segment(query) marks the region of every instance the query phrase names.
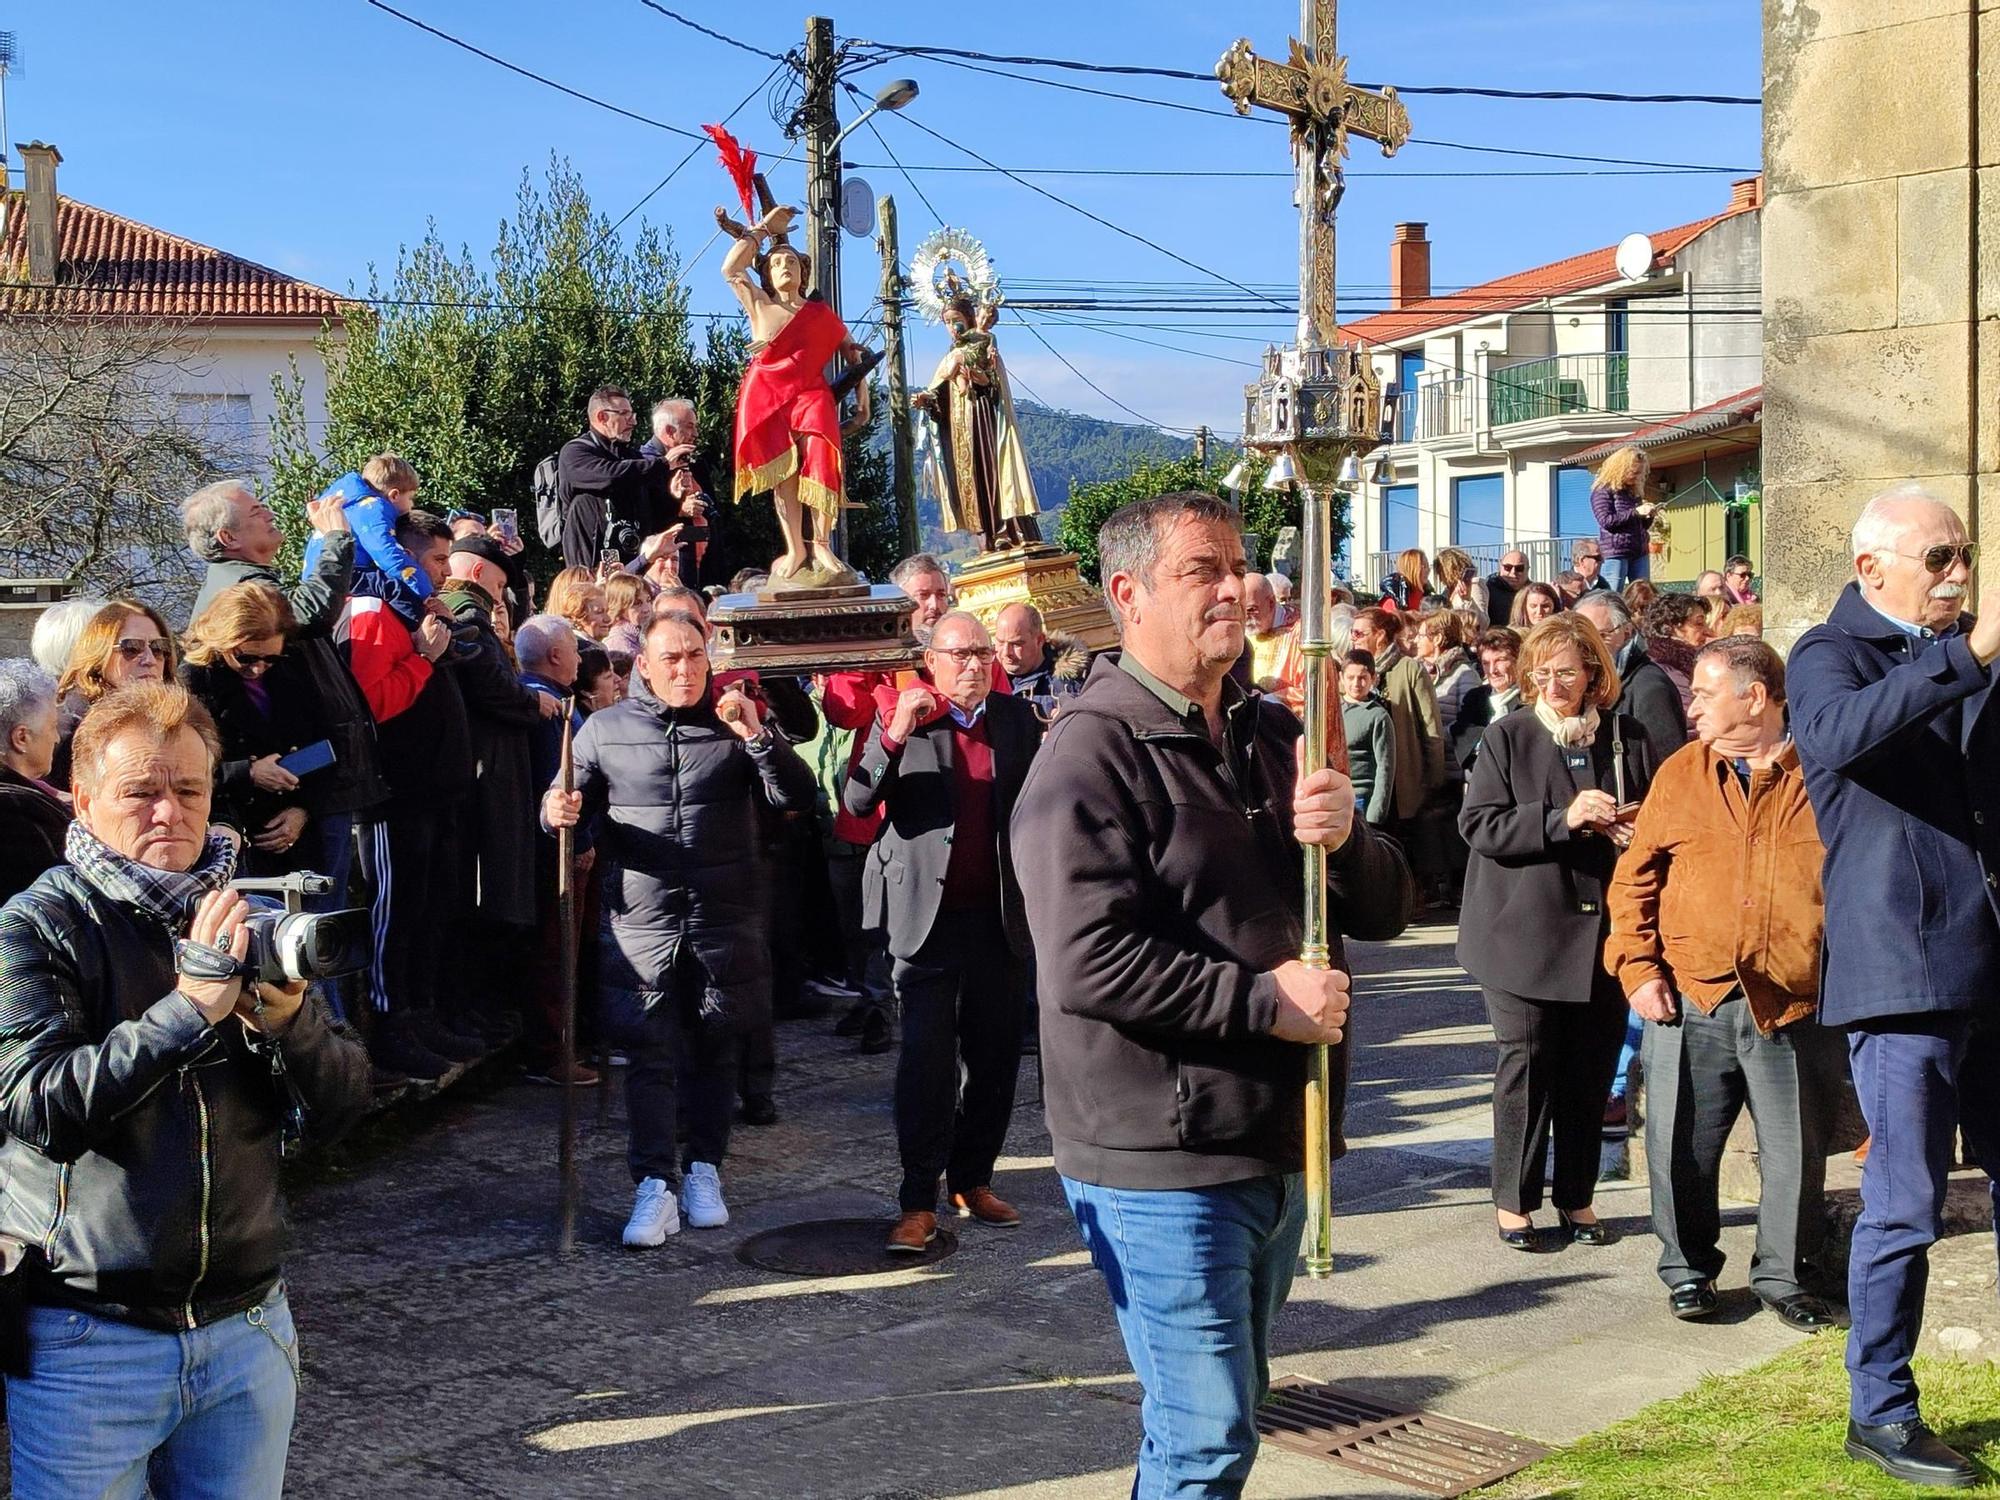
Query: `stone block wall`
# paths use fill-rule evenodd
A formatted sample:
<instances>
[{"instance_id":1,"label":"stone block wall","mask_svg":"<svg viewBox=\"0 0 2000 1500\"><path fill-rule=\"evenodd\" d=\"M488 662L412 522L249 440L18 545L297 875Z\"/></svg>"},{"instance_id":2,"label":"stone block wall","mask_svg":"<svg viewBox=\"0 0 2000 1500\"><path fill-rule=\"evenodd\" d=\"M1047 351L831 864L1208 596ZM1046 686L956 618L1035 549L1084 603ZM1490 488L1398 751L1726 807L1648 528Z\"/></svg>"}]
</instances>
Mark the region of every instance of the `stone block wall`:
<instances>
[{"instance_id":1,"label":"stone block wall","mask_svg":"<svg viewBox=\"0 0 2000 1500\"><path fill-rule=\"evenodd\" d=\"M1900 481L1922 481L1965 514L1976 539L1989 549L2000 544L2000 0L1764 0L1766 205L1762 225L1766 396L1763 436L1767 634L1782 648L1825 613L1852 570L1845 538L1869 496Z\"/></svg>"}]
</instances>

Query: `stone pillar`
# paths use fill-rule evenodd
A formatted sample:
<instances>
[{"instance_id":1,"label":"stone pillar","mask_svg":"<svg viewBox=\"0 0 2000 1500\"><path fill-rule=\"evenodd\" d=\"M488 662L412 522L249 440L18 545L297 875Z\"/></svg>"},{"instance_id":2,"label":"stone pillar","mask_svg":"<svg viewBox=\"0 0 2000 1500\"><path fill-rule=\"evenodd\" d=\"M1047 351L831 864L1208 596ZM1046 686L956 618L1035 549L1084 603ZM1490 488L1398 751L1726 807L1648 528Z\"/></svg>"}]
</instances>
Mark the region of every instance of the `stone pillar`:
<instances>
[{"instance_id":1,"label":"stone pillar","mask_svg":"<svg viewBox=\"0 0 2000 1500\"><path fill-rule=\"evenodd\" d=\"M1919 480L1965 514L1974 537L1989 549L2000 543L2000 241L2000 0L1764 0L1766 205L1761 226L1766 395L1763 422L1763 498L1767 633L1782 649L1825 614L1852 570L1845 537L1865 500L1895 482Z\"/></svg>"}]
</instances>

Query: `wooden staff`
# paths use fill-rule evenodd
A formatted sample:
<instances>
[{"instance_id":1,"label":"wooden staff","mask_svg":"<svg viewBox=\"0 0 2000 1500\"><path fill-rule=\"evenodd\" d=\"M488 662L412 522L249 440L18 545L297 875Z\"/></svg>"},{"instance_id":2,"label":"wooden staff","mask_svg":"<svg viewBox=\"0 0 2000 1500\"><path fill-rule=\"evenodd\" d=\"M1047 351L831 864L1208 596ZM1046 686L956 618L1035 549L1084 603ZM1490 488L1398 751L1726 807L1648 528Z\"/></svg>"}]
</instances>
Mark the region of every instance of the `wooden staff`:
<instances>
[{"instance_id":1,"label":"wooden staff","mask_svg":"<svg viewBox=\"0 0 2000 1500\"><path fill-rule=\"evenodd\" d=\"M1304 734L1299 748L1301 777L1308 777L1329 765L1329 727L1339 710L1332 689L1330 621L1331 558L1329 548L1330 494L1308 482L1302 482L1302 551L1299 638L1304 670ZM1330 1047L1322 1043L1310 1048L1305 1097L1305 1161L1306 1221L1302 1249L1308 1277L1322 1280L1333 1273L1330 1103L1332 1088ZM1307 968L1322 971L1331 969L1327 900L1326 850L1317 844L1302 845L1304 872L1303 940L1300 960ZM1344 762L1344 732L1338 740Z\"/></svg>"},{"instance_id":2,"label":"wooden staff","mask_svg":"<svg viewBox=\"0 0 2000 1500\"><path fill-rule=\"evenodd\" d=\"M575 828L567 826L558 829L559 962L561 993L559 1056L561 1090L559 1140L559 1254L573 1251L580 1195L576 1157L577 1115L575 1093L576 1038L577 898L574 877ZM563 723L560 748L560 788L566 796L575 789L572 739L574 698L564 698L562 708Z\"/></svg>"}]
</instances>

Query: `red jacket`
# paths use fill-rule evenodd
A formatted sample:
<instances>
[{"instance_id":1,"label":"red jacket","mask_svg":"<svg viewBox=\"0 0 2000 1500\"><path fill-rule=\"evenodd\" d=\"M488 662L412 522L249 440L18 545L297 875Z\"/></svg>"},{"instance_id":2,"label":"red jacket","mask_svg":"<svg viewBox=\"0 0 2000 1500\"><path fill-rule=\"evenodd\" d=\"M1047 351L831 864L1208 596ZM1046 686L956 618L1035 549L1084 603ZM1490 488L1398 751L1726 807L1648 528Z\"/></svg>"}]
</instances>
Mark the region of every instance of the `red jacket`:
<instances>
[{"instance_id":1,"label":"red jacket","mask_svg":"<svg viewBox=\"0 0 2000 1500\"><path fill-rule=\"evenodd\" d=\"M858 766L868 738L866 731L879 719L885 725L893 715L898 696L908 686L930 683L921 669L906 669L896 672L845 672L828 674L823 682L821 712L828 723L837 728L855 731L847 768L850 776ZM873 844L885 815L879 804L863 817L849 812L836 801L833 835L844 842L865 846ZM993 691L1003 694L1012 693L1008 679L996 659L992 665ZM926 723L944 714L941 707L921 722Z\"/></svg>"},{"instance_id":2,"label":"red jacket","mask_svg":"<svg viewBox=\"0 0 2000 1500\"><path fill-rule=\"evenodd\" d=\"M409 628L378 597L357 595L347 600L344 624L347 639L349 668L377 724L384 724L412 705L432 675L433 664L419 653Z\"/></svg>"}]
</instances>

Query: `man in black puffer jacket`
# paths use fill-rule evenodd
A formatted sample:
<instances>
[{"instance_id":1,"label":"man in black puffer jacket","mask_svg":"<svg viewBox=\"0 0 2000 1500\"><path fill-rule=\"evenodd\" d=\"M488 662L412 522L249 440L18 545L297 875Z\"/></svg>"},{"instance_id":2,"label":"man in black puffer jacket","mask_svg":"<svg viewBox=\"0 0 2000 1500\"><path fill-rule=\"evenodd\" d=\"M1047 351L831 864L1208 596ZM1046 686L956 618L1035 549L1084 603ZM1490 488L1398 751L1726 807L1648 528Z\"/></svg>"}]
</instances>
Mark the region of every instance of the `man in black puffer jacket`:
<instances>
[{"instance_id":1,"label":"man in black puffer jacket","mask_svg":"<svg viewBox=\"0 0 2000 1500\"><path fill-rule=\"evenodd\" d=\"M704 627L691 613L671 609L650 621L634 670L648 692L591 716L574 744L575 791L551 788L542 801L542 823L552 829L592 819L603 888L597 981L607 1039L628 1052L629 1166L638 1191L623 1242L633 1248L656 1246L680 1227L677 1195L685 1194L688 1221L699 1229L727 1223L718 1172L729 1136L742 1022L770 1003L771 961L766 923L771 881L762 853L759 807L809 813L817 790L813 772L745 695L732 689L712 704ZM688 1093L686 1154L676 1149L677 1087Z\"/></svg>"},{"instance_id":2,"label":"man in black puffer jacket","mask_svg":"<svg viewBox=\"0 0 2000 1500\"><path fill-rule=\"evenodd\" d=\"M369 1063L361 1047L336 1035L302 986L247 985L230 967L246 957L248 905L226 886L236 864L233 844L208 832L209 793L220 744L208 713L182 686L144 683L111 695L93 708L75 737L76 820L68 831L67 858L0 909L0 1170L0 1233L28 1245L25 1366L7 1373L14 1494L24 1497L139 1493L150 1482L153 1495L279 1496L296 1398L297 1345L279 1268L285 1235L279 1179L281 1143L298 1134L320 1142L344 1131L368 1104Z\"/></svg>"}]
</instances>

